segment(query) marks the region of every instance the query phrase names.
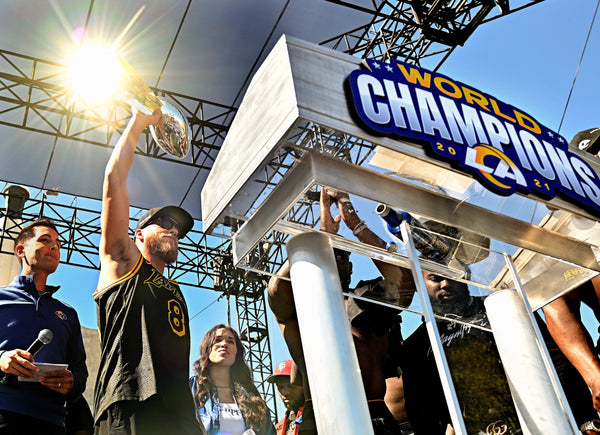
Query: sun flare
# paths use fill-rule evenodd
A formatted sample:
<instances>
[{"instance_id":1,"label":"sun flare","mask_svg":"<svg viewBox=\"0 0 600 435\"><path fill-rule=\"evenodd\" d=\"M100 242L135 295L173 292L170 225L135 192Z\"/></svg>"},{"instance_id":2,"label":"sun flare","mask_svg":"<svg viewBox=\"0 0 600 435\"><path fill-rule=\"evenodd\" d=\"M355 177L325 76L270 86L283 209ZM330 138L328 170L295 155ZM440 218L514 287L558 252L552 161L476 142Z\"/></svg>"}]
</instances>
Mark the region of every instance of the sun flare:
<instances>
[{"instance_id":1,"label":"sun flare","mask_svg":"<svg viewBox=\"0 0 600 435\"><path fill-rule=\"evenodd\" d=\"M69 65L69 76L72 88L76 96L85 100L90 103L98 104L116 95L119 91L119 86L121 78L121 67L117 56L111 49L100 46L86 46L72 55Z\"/></svg>"}]
</instances>

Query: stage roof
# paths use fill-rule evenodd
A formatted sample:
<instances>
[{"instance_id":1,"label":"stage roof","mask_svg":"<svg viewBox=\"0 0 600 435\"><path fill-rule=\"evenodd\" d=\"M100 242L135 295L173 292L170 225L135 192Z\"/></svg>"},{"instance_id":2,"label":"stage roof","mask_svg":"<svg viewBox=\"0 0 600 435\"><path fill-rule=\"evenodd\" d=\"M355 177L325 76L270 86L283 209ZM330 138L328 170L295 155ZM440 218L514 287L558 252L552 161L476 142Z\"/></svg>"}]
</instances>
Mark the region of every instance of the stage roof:
<instances>
[{"instance_id":1,"label":"stage roof","mask_svg":"<svg viewBox=\"0 0 600 435\"><path fill-rule=\"evenodd\" d=\"M48 0L0 0L0 49L66 65L73 47L72 36L78 27L84 28L89 15L86 39L114 42L142 5L144 10L124 37L120 45L123 55L148 85L226 106L237 107L242 99L244 89L262 59L284 32L311 41L318 42L367 22L370 15L321 0L286 1L278 0L200 0L190 1L144 0L90 0ZM91 146L77 141L24 131L2 125L0 131L3 138L0 145L0 180L98 199L101 193L103 170L111 149ZM208 171L160 159L137 157L131 172L130 187L132 204L144 208L166 203L181 204L192 212L195 218L200 218L200 190ZM0 71L8 72L13 67L2 59Z\"/></svg>"}]
</instances>

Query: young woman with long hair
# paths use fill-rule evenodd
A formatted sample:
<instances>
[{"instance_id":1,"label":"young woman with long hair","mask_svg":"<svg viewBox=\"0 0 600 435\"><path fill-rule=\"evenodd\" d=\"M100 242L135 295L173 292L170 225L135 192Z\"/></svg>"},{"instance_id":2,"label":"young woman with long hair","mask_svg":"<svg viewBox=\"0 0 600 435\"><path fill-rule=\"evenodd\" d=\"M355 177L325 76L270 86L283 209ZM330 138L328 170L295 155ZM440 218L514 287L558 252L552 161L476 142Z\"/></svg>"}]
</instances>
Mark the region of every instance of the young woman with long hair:
<instances>
[{"instance_id":1,"label":"young woman with long hair","mask_svg":"<svg viewBox=\"0 0 600 435\"><path fill-rule=\"evenodd\" d=\"M198 415L209 435L225 434L230 435L275 435L275 430L268 409L253 382L251 372L244 359L245 351L237 332L229 326L219 324L210 329L203 339L200 348L200 358L193 363L194 375L190 381Z\"/></svg>"}]
</instances>

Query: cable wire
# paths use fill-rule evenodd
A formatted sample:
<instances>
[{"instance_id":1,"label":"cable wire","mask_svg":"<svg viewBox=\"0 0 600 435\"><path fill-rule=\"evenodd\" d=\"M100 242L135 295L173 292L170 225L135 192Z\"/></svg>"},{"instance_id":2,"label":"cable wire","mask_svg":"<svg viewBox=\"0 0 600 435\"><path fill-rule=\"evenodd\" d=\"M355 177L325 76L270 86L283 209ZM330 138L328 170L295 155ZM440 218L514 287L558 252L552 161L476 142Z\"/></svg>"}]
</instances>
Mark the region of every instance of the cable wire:
<instances>
[{"instance_id":1,"label":"cable wire","mask_svg":"<svg viewBox=\"0 0 600 435\"><path fill-rule=\"evenodd\" d=\"M242 84L232 103L231 102L231 107L234 107L236 102L240 97L246 85L250 79L261 57L268 45L268 44L276 30L282 18L285 13L290 2L290 0L287 0L270 32L254 62ZM201 173L202 169L198 169L182 198L180 205L184 202L190 192L196 181L196 180ZM227 115L225 122L229 119L229 115Z\"/></svg>"},{"instance_id":2,"label":"cable wire","mask_svg":"<svg viewBox=\"0 0 600 435\"><path fill-rule=\"evenodd\" d=\"M253 72L261 58L278 26L286 11L291 0L287 0L271 30L264 43L252 66L249 71L231 105L233 107L241 95L246 85L252 76Z\"/></svg>"},{"instance_id":3,"label":"cable wire","mask_svg":"<svg viewBox=\"0 0 600 435\"><path fill-rule=\"evenodd\" d=\"M191 316L190 321L192 320L203 312L215 303L222 297L220 295L219 297L202 309L192 317Z\"/></svg>"},{"instance_id":4,"label":"cable wire","mask_svg":"<svg viewBox=\"0 0 600 435\"><path fill-rule=\"evenodd\" d=\"M180 33L188 12L192 2L192 0L189 0L186 9L180 22L176 33L164 62L161 70L154 87L157 88L160 81L162 77L167 64L176 42Z\"/></svg>"},{"instance_id":5,"label":"cable wire","mask_svg":"<svg viewBox=\"0 0 600 435\"><path fill-rule=\"evenodd\" d=\"M600 4L600 0L599 0L596 6L590 25L586 39L579 62L577 68L573 81L565 106L557 132L560 134L561 129L572 94L578 75L582 62L590 37L596 17Z\"/></svg>"}]
</instances>

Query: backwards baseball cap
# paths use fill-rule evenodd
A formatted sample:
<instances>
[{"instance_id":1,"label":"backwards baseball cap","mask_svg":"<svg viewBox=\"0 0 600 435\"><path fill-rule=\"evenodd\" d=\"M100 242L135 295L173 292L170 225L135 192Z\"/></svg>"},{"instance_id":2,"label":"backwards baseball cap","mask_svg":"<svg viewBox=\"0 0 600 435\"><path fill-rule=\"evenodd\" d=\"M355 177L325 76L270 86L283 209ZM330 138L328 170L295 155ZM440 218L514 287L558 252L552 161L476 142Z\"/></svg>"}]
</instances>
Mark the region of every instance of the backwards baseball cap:
<instances>
[{"instance_id":1,"label":"backwards baseball cap","mask_svg":"<svg viewBox=\"0 0 600 435\"><path fill-rule=\"evenodd\" d=\"M142 229L152 223L156 219L165 216L173 219L180 225L181 231L180 237L182 237L194 226L194 221L192 217L188 212L181 208L176 206L166 206L162 207L158 207L152 208L146 212L138 222L135 230Z\"/></svg>"},{"instance_id":2,"label":"backwards baseball cap","mask_svg":"<svg viewBox=\"0 0 600 435\"><path fill-rule=\"evenodd\" d=\"M276 367L274 373L267 378L266 381L272 383L276 383L277 377L282 376L286 376L290 377L293 364L293 360L287 360L279 363Z\"/></svg>"},{"instance_id":3,"label":"backwards baseball cap","mask_svg":"<svg viewBox=\"0 0 600 435\"><path fill-rule=\"evenodd\" d=\"M570 143L570 145L577 147L579 149L600 157L600 128L591 128L586 130L581 131L574 136Z\"/></svg>"}]
</instances>

